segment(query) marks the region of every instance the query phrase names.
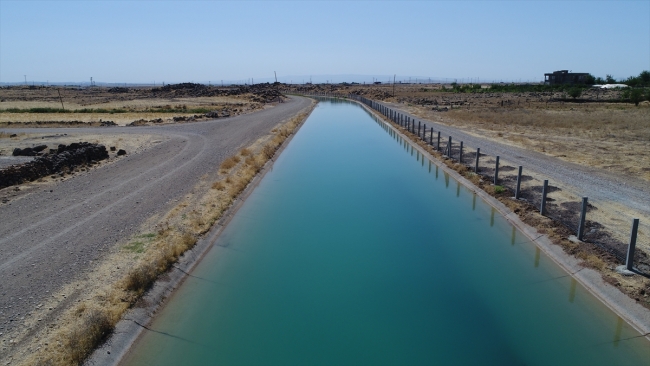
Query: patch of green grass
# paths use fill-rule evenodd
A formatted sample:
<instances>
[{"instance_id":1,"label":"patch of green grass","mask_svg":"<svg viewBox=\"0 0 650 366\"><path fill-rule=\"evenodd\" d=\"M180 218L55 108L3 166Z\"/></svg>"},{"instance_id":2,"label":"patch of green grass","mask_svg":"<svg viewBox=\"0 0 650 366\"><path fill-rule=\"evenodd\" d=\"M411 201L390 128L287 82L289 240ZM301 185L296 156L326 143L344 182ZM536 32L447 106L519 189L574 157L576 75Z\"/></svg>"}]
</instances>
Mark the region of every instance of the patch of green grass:
<instances>
[{"instance_id":1,"label":"patch of green grass","mask_svg":"<svg viewBox=\"0 0 650 366\"><path fill-rule=\"evenodd\" d=\"M139 235L138 238L142 238L153 239L158 234L152 233L144 233L146 234Z\"/></svg>"},{"instance_id":2,"label":"patch of green grass","mask_svg":"<svg viewBox=\"0 0 650 366\"><path fill-rule=\"evenodd\" d=\"M504 187L499 185L495 185L494 188L494 192L495 194L499 194L505 192L505 188Z\"/></svg>"},{"instance_id":3,"label":"patch of green grass","mask_svg":"<svg viewBox=\"0 0 650 366\"><path fill-rule=\"evenodd\" d=\"M141 241L136 241L128 244L124 246L124 249L133 253L143 253L144 251L144 247L145 243Z\"/></svg>"}]
</instances>

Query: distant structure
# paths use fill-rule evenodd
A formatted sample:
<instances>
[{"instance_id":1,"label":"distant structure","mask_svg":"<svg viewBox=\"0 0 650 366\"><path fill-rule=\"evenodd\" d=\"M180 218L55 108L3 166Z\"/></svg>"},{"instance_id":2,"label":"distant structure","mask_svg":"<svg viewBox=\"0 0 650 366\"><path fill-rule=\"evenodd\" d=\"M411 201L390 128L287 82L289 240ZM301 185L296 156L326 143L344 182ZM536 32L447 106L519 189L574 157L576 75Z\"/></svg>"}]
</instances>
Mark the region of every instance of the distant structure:
<instances>
[{"instance_id":1,"label":"distant structure","mask_svg":"<svg viewBox=\"0 0 650 366\"><path fill-rule=\"evenodd\" d=\"M562 70L551 73L545 73L545 85L571 84L586 84L587 78L590 73L571 73L567 70Z\"/></svg>"}]
</instances>

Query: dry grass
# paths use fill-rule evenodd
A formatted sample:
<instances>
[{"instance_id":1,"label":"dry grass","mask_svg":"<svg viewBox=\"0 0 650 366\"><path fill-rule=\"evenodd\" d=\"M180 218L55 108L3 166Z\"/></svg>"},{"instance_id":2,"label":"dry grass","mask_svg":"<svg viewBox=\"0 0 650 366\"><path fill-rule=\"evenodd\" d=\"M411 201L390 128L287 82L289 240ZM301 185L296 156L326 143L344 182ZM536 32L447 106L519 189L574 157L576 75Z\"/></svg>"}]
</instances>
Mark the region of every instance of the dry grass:
<instances>
[{"instance_id":1,"label":"dry grass","mask_svg":"<svg viewBox=\"0 0 650 366\"><path fill-rule=\"evenodd\" d=\"M130 270L114 281L110 281L104 286L98 288L76 307L67 311L59 320L62 325L45 336L49 345L32 352L20 363L30 365L36 364L51 365L80 365L110 333L124 313L138 301L144 292L151 287L158 277L169 269L183 253L195 245L200 235L205 234L232 204L237 197L248 185L269 159L268 152L270 148L275 152L284 141L307 117L309 113L304 113L287 122L277 129L275 134L264 137L255 142L252 146L242 150L239 154L246 157L243 164L236 165L242 160L236 156L229 159L234 164L227 171L221 170L219 179L211 183L207 177L193 190L203 193L190 195L172 209L163 218L157 218L157 233L136 235L134 240L124 247L123 253L133 255L126 265ZM128 245L143 241L143 252L136 251ZM115 269L116 263L111 262L106 265ZM118 265L125 266L123 257Z\"/></svg>"},{"instance_id":2,"label":"dry grass","mask_svg":"<svg viewBox=\"0 0 650 366\"><path fill-rule=\"evenodd\" d=\"M224 160L224 161L219 168L225 171L229 170L237 165L241 160L238 156L235 155L228 158Z\"/></svg>"}]
</instances>

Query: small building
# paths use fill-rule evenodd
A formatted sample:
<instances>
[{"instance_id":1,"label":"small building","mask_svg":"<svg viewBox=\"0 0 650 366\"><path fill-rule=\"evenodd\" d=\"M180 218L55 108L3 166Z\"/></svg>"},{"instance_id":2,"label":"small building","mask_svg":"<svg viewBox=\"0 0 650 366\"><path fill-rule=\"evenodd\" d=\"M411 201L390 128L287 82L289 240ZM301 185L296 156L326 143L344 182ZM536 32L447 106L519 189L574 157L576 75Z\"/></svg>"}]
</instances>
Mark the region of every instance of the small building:
<instances>
[{"instance_id":1,"label":"small building","mask_svg":"<svg viewBox=\"0 0 650 366\"><path fill-rule=\"evenodd\" d=\"M572 73L567 70L561 70L550 73L545 73L545 85L571 84L586 84L589 73Z\"/></svg>"}]
</instances>

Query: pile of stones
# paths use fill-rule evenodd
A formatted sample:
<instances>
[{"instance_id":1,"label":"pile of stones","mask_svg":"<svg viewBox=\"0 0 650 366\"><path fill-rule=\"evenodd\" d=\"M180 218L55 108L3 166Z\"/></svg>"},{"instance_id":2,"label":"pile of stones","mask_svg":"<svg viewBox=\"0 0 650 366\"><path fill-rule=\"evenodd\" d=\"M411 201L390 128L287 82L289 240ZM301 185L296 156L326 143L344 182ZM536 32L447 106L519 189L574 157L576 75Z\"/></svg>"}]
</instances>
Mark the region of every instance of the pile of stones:
<instances>
[{"instance_id":1,"label":"pile of stones","mask_svg":"<svg viewBox=\"0 0 650 366\"><path fill-rule=\"evenodd\" d=\"M86 142L81 142L68 145L59 144L57 149L50 149L48 154L43 152L47 147L45 144L34 148L17 149L13 152L16 157L16 150L20 150L21 155L26 149L28 154L35 154L25 156L31 156L42 155L37 157L32 161L23 164L10 166L0 170L0 188L11 186L38 179L45 176L73 169L78 166L85 165L89 165L108 158L109 156L105 146Z\"/></svg>"}]
</instances>

